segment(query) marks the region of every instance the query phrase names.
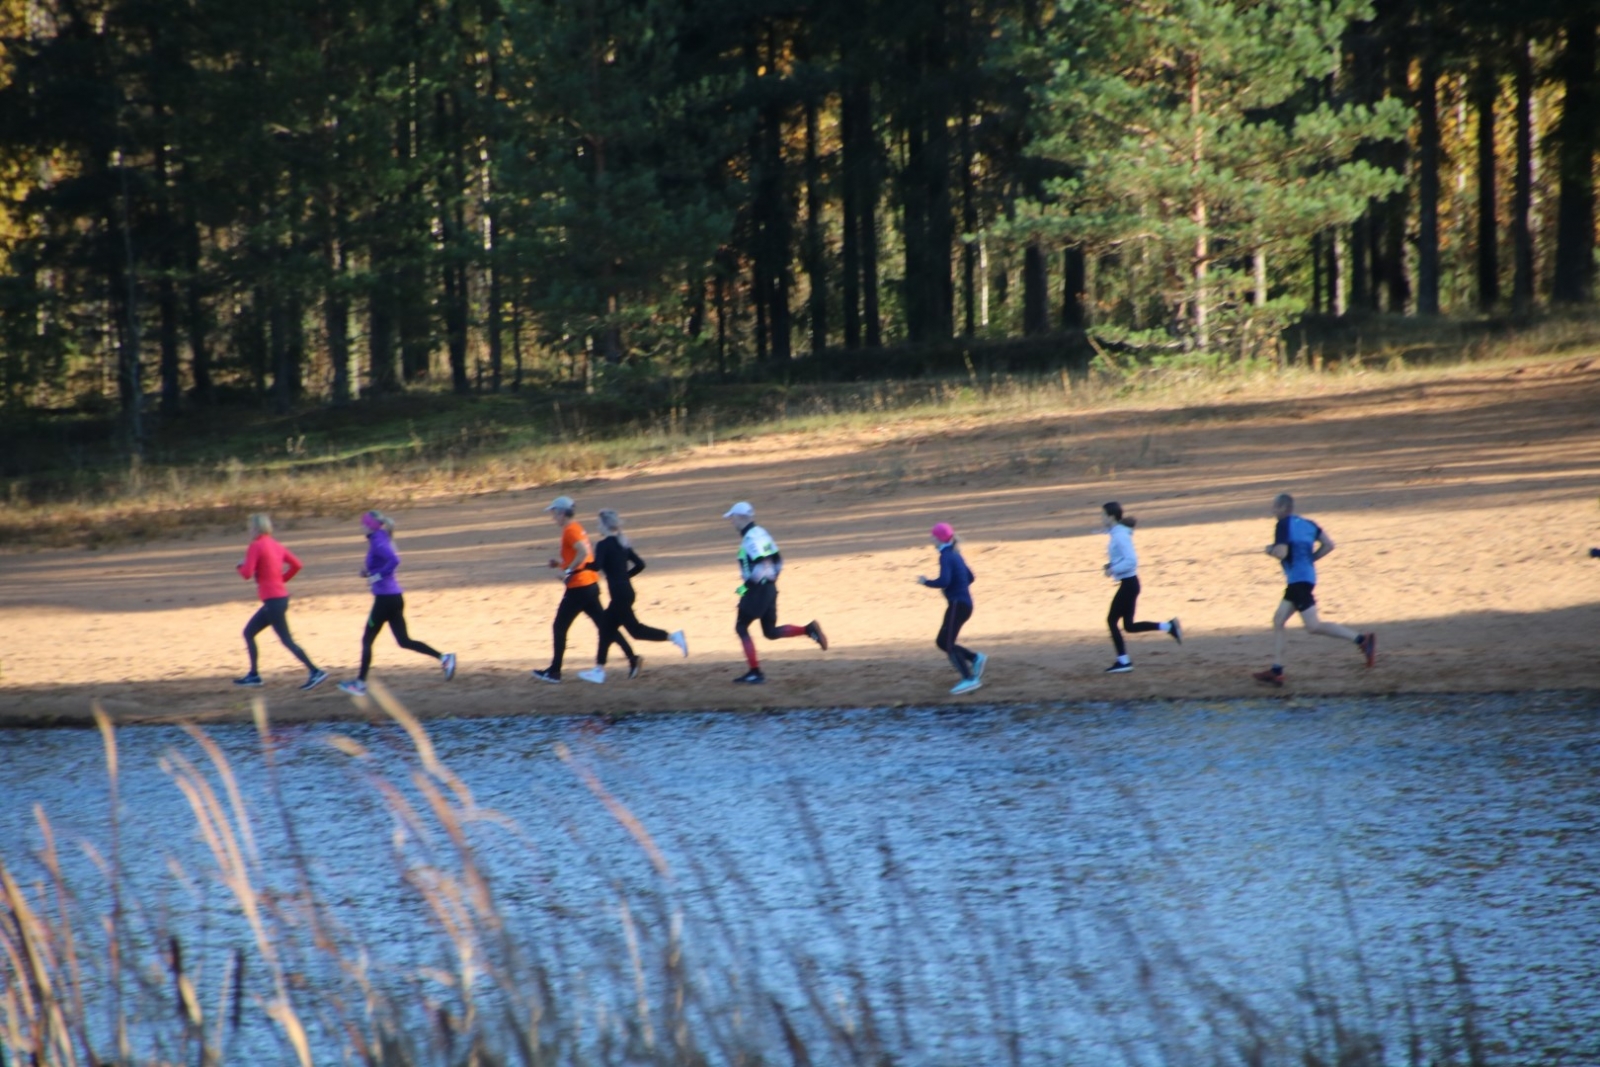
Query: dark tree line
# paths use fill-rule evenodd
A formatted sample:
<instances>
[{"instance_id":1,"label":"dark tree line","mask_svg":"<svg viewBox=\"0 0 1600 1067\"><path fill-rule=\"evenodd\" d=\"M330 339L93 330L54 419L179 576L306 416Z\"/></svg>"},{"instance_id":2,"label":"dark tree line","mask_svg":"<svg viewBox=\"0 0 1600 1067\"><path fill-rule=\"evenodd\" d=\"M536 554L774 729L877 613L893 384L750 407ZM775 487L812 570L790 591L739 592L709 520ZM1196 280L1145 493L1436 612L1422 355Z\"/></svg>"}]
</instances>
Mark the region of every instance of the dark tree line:
<instances>
[{"instance_id":1,"label":"dark tree line","mask_svg":"<svg viewBox=\"0 0 1600 1067\"><path fill-rule=\"evenodd\" d=\"M141 418L255 395L286 409L307 396L335 404L432 380L463 392L622 374L730 373L826 350L869 365L886 345L989 341L1082 328L1243 352L1301 313L1530 311L1545 303L1589 303L1594 279L1597 5L1586 0L1235 0L1079 0L532 0L279 0L263 5L221 0L0 0L0 404L26 408L115 397L137 437Z\"/></svg>"}]
</instances>

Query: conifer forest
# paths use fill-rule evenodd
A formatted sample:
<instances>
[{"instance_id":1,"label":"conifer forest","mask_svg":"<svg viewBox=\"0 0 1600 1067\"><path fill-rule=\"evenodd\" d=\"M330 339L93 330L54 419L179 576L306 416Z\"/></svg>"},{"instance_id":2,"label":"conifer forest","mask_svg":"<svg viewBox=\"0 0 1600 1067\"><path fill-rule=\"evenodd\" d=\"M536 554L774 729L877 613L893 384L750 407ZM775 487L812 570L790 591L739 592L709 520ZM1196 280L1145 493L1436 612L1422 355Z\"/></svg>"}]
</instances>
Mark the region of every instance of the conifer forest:
<instances>
[{"instance_id":1,"label":"conifer forest","mask_svg":"<svg viewBox=\"0 0 1600 1067\"><path fill-rule=\"evenodd\" d=\"M1286 358L1285 326L1345 316L1518 316L1591 300L1594 272L1598 4L1581 0L399 0L0 0L0 411L94 407L138 420L244 401L284 410L421 387L463 393L701 375L727 378L820 360L870 375L888 359L1017 343L1117 343L1234 359Z\"/></svg>"}]
</instances>

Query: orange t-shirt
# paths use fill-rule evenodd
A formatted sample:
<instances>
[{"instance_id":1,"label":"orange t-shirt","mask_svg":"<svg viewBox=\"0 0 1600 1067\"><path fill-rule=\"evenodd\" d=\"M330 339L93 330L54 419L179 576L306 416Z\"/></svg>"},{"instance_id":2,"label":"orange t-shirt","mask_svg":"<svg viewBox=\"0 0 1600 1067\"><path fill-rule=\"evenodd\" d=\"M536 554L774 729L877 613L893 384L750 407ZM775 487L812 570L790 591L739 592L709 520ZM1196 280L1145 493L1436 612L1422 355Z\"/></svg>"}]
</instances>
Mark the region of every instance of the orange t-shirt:
<instances>
[{"instance_id":1,"label":"orange t-shirt","mask_svg":"<svg viewBox=\"0 0 1600 1067\"><path fill-rule=\"evenodd\" d=\"M580 588L598 582L599 576L596 571L582 568L593 561L592 547L582 560L577 560L577 550L580 542L587 542L586 534L580 523L575 520L570 522L563 528L561 542L561 561L564 569L572 572L566 580L566 588Z\"/></svg>"}]
</instances>

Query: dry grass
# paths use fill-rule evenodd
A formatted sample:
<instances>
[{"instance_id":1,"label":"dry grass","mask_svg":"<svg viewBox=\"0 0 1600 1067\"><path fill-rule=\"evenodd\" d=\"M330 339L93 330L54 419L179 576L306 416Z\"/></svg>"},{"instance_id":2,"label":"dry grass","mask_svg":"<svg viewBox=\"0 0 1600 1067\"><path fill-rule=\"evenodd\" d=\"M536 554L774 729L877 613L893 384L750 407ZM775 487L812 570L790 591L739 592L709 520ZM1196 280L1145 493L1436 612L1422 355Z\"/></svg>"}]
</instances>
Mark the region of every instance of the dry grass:
<instances>
[{"instance_id":1,"label":"dry grass","mask_svg":"<svg viewBox=\"0 0 1600 1067\"><path fill-rule=\"evenodd\" d=\"M265 794L247 796L225 752L201 730L189 728L189 748L164 755L160 766L183 795L210 863L205 871L169 864L167 881L207 901L205 926L173 921L163 904L170 887L139 882L129 871L124 852L151 830L120 818L118 738L105 715L98 715L110 787L107 850L92 850L102 885L68 884L47 813L35 812L44 843L30 866L16 854L0 855L0 1062L73 1067L263 1062L410 1065L905 1063L944 1061L952 1052L918 1032L917 1017L934 1006L908 1004L903 988L877 988L862 977L874 964L855 964L844 978L804 952L788 960L792 980L739 969L738 961L758 958L748 938L781 944L781 933L715 906L708 916L693 911L741 880L721 856L694 856L682 871L671 868L648 829L606 789L583 757L563 748L557 754L627 834L639 856L615 848L593 857L616 896L594 907L616 915L613 933L570 958L548 939L523 937L484 865L481 848L537 850L505 816L484 806L436 753L424 728L376 682L371 697L410 738L410 758L380 760L350 736L327 738L374 795L394 829L389 847L404 894L413 925L399 934L421 964L400 970L341 926L339 910L319 895L315 861L302 851L264 706L254 705ZM1274 1021L1175 953L1129 941L1132 959L1051 962L1047 1002L1093 1011L1106 993L1097 971L1139 973L1150 1034L1112 1039L1111 1062L1179 1062L1366 1065L1398 1062L1360 1022L1360 997L1347 1004L1313 973L1296 995L1303 1017ZM1012 984L1040 963L1006 949L1012 933L1001 916L967 915L963 920L993 956L975 968L988 988L940 989L976 1012L977 1032L962 1031L983 1062L1061 1062L1058 1052L1077 1043L1057 1018L1019 1018ZM1456 1005L1394 1053L1444 1066L1485 1063L1470 1011ZM885 874L886 906L903 917L909 958L940 959L933 931L901 877ZM613 872L642 858L652 890L626 892ZM813 877L828 885L832 863L812 833ZM274 860L262 857L262 819L278 819ZM1469 1006L1471 993L1459 969L1446 980ZM354 855L382 854L381 842L350 841ZM1130 1021L1119 1013L1111 1034Z\"/></svg>"},{"instance_id":2,"label":"dry grass","mask_svg":"<svg viewBox=\"0 0 1600 1067\"><path fill-rule=\"evenodd\" d=\"M929 436L947 421L1005 421L1117 408L1170 409L1201 408L1220 419L1225 405L1361 387L1377 378L1397 382L1437 379L1466 363L1527 362L1572 355L1574 348L1597 345L1595 323L1578 320L1551 323L1511 337L1443 338L1408 336L1392 344L1375 345L1354 334L1329 349L1305 347L1287 364L1218 362L1210 358L1178 357L1152 362L1110 352L1100 354L1085 375L968 374L962 377L807 387L755 387L711 401L695 414L679 406L606 437L587 426L580 412L553 405L556 440L530 445L502 428L470 432L465 427L443 448L360 449L320 458L287 456L251 466L234 457L220 462L134 466L99 479L95 486L46 503L31 503L13 487L8 500L0 504L0 546L98 546L240 524L250 512L267 511L286 518L351 514L380 500L392 505L567 482L731 439L778 431L846 438L871 430L880 436L870 444ZM1158 437L1091 455L1060 439L1001 454L939 455L883 472L863 466L859 476L842 480L837 489L869 494L897 484L938 484L983 476L998 469L1014 475L1046 474L1063 464L1100 474L1179 461Z\"/></svg>"}]
</instances>

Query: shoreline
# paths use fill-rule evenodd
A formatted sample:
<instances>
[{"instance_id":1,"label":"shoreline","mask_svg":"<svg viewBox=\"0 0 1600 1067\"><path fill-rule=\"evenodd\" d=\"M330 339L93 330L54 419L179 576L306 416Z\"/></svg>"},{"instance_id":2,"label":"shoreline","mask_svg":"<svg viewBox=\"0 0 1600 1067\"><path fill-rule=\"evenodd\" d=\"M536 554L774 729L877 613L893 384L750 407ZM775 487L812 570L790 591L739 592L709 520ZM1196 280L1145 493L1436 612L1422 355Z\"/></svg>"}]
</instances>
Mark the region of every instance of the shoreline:
<instances>
[{"instance_id":1,"label":"shoreline","mask_svg":"<svg viewBox=\"0 0 1600 1067\"><path fill-rule=\"evenodd\" d=\"M908 701L903 703L829 704L784 703L648 709L552 709L479 713L414 715L422 723L524 718L598 720L608 724L669 716L765 716L795 714L995 711L1069 712L1132 705L1223 704L1280 705L1349 702L1395 704L1439 698L1452 701L1497 699L1590 704L1600 712L1600 685L1524 689L1347 690L1284 692L1262 688L1254 691L1205 694L1150 694L1033 700ZM313 715L274 716L271 702L266 702L266 720L273 725L304 725L350 723L379 723L395 721L376 701L350 699L344 709ZM216 713L179 713L121 718L110 716L116 728L232 725L254 723L253 710ZM0 731L96 729L98 724L92 706L79 715L17 716L0 709Z\"/></svg>"},{"instance_id":2,"label":"shoreline","mask_svg":"<svg viewBox=\"0 0 1600 1067\"><path fill-rule=\"evenodd\" d=\"M1171 408L1025 411L979 419L962 415L839 433L738 440L587 482L410 506L373 499L395 518L410 634L460 658L461 674L446 684L434 663L379 636L373 669L417 718L1000 703L1133 699L1233 699L1600 689L1600 563L1587 553L1600 539L1600 358L1577 356L1395 380L1379 377L1297 397L1244 393L1230 403ZM261 636L263 690L236 690L228 683L246 667L240 630L258 605L234 569L246 540L243 529L107 549L0 553L0 724L88 722L96 697L116 721L249 720L251 695L266 695L275 722L365 718L333 684L354 676L370 596L357 574L366 546L356 515L282 522L279 536L306 564L291 586L293 637L333 678L313 694L294 690L303 675L270 634ZM644 623L688 634L690 658L667 646L640 645L648 663L640 678L592 685L574 677L594 657L594 628L580 620L569 645L563 686L532 682L527 673L550 662L550 624L562 589L545 566L559 533L542 511L555 493L572 493L586 523L601 506L619 510L648 569L634 582ZM1289 625L1287 690L1271 690L1249 678L1274 656L1270 620L1283 589L1281 568L1261 550L1272 539L1271 499L1285 489L1338 546L1317 568L1322 619L1379 635L1377 667L1367 670L1354 650ZM754 692L729 683L746 669L734 631L737 539L721 515L734 500L751 500L784 554L779 623L821 622L831 650L801 640L757 641L770 683ZM956 676L933 645L944 603L914 580L937 565L926 532L935 521L952 522L974 574L976 609L960 640L992 657L985 688L963 699L946 696ZM1135 672L1103 676L1114 654L1104 620L1116 586L1100 573L1107 553L1099 506L1113 499L1137 517L1141 620L1183 619L1184 644L1150 633L1129 639Z\"/></svg>"}]
</instances>

